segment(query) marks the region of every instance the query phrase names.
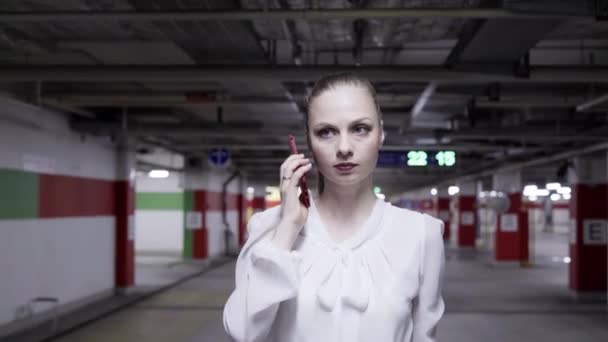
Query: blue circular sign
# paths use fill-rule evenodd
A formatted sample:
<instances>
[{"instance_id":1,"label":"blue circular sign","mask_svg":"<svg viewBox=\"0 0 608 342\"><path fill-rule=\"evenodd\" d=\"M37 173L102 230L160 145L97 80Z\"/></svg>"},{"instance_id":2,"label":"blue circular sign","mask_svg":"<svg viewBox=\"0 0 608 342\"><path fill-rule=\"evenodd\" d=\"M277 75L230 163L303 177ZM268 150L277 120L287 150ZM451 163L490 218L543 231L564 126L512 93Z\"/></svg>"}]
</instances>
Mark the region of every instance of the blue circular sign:
<instances>
[{"instance_id":1,"label":"blue circular sign","mask_svg":"<svg viewBox=\"0 0 608 342\"><path fill-rule=\"evenodd\" d=\"M214 148L210 150L209 157L210 162L214 165L219 166L225 166L230 158L230 156L229 151L225 148Z\"/></svg>"}]
</instances>

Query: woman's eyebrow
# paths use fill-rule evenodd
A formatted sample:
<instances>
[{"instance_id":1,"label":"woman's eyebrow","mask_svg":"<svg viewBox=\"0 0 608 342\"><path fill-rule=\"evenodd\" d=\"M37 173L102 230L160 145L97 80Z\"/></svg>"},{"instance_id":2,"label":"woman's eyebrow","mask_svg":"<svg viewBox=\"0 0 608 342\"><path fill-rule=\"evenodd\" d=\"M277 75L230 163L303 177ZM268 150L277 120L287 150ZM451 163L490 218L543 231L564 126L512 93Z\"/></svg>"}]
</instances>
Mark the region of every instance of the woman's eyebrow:
<instances>
[{"instance_id":1,"label":"woman's eyebrow","mask_svg":"<svg viewBox=\"0 0 608 342\"><path fill-rule=\"evenodd\" d=\"M372 120L368 117L364 117L355 120L351 122L351 125L354 124L367 120L371 121ZM329 126L334 127L334 125L329 123L323 122L320 123L315 125L315 129L321 127L325 126Z\"/></svg>"}]
</instances>

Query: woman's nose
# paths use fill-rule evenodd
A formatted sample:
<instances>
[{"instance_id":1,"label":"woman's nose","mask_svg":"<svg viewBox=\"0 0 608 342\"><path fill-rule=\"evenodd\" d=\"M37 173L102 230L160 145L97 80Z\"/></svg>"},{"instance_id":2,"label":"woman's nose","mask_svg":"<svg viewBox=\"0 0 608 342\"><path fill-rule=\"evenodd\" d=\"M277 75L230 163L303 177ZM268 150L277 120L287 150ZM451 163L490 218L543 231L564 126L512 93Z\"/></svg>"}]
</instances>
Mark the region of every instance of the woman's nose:
<instances>
[{"instance_id":1,"label":"woman's nose","mask_svg":"<svg viewBox=\"0 0 608 342\"><path fill-rule=\"evenodd\" d=\"M351 144L349 138L346 136L341 136L338 143L338 148L337 152L338 156L343 157L351 156L353 153Z\"/></svg>"}]
</instances>

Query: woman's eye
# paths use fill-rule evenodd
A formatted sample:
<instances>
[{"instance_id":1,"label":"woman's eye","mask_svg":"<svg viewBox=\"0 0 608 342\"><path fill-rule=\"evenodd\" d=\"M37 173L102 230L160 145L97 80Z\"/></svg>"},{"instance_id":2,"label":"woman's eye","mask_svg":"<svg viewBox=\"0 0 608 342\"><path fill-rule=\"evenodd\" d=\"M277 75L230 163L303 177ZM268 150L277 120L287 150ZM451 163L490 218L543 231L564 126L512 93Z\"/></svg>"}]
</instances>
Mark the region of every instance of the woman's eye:
<instances>
[{"instance_id":1,"label":"woman's eye","mask_svg":"<svg viewBox=\"0 0 608 342\"><path fill-rule=\"evenodd\" d=\"M355 128L355 132L358 133L365 133L369 132L369 128L367 126L361 125L356 127Z\"/></svg>"},{"instance_id":2,"label":"woman's eye","mask_svg":"<svg viewBox=\"0 0 608 342\"><path fill-rule=\"evenodd\" d=\"M317 134L319 137L323 138L327 137L331 130L329 129L322 129L318 131Z\"/></svg>"}]
</instances>

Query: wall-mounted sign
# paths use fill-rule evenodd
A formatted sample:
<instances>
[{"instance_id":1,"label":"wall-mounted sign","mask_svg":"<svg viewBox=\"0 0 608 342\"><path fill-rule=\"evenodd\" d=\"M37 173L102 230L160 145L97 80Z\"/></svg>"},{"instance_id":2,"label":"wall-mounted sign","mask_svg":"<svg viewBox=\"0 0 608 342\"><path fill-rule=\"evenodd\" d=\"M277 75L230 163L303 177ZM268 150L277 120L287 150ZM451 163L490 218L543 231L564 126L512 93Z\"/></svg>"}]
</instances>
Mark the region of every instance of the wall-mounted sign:
<instances>
[{"instance_id":1,"label":"wall-mounted sign","mask_svg":"<svg viewBox=\"0 0 608 342\"><path fill-rule=\"evenodd\" d=\"M474 223L474 213L470 211L464 211L462 212L461 213L460 220L460 224L463 225L473 225Z\"/></svg>"},{"instance_id":2,"label":"wall-mounted sign","mask_svg":"<svg viewBox=\"0 0 608 342\"><path fill-rule=\"evenodd\" d=\"M594 219L583 220L583 245L603 245L607 243L607 234L608 220Z\"/></svg>"},{"instance_id":3,"label":"wall-mounted sign","mask_svg":"<svg viewBox=\"0 0 608 342\"><path fill-rule=\"evenodd\" d=\"M509 213L511 214L504 214L500 215L500 230L503 232L517 232L518 228L518 225L517 214Z\"/></svg>"},{"instance_id":4,"label":"wall-mounted sign","mask_svg":"<svg viewBox=\"0 0 608 342\"><path fill-rule=\"evenodd\" d=\"M185 223L186 229L190 229L194 230L203 228L202 227L202 213L200 212L187 212L185 217L186 225Z\"/></svg>"}]
</instances>

